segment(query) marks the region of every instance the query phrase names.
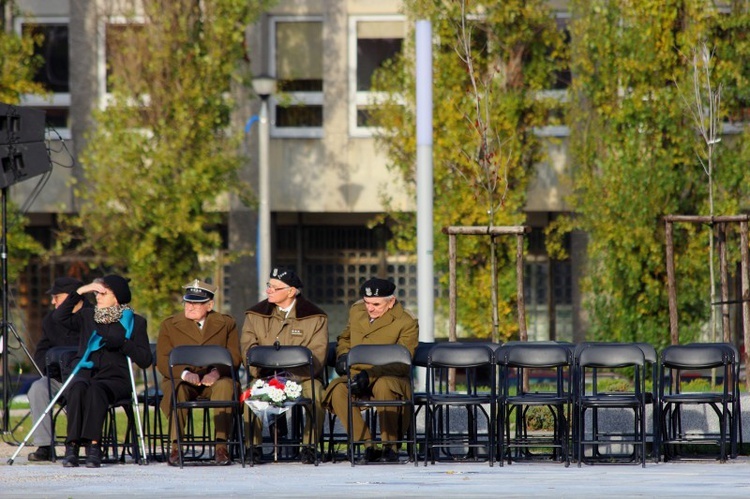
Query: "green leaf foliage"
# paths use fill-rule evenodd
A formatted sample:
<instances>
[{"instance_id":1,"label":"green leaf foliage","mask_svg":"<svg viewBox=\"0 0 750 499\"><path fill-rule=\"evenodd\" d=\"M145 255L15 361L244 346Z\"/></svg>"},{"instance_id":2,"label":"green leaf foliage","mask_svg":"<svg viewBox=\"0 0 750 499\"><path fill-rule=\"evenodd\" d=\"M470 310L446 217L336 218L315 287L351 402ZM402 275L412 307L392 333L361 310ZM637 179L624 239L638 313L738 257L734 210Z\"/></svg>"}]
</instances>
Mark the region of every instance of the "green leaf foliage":
<instances>
[{"instance_id":1,"label":"green leaf foliage","mask_svg":"<svg viewBox=\"0 0 750 499\"><path fill-rule=\"evenodd\" d=\"M433 82L434 252L435 269L445 290L448 286L448 238L440 231L450 225L516 225L524 223L525 192L532 167L540 158L539 140L533 128L545 124L550 104L536 97L538 91L551 87L557 57L564 50L561 36L544 1L468 1L469 15L462 16L460 2L440 1L407 1L404 8L412 26L415 19L430 19L433 32ZM391 171L415 187L416 141L414 43L410 36L405 40L403 54L376 74L374 88L392 92L391 98L374 112L373 119L382 131L377 141L387 152ZM491 331L491 303L490 240L484 236L458 236L458 322L461 336L488 337ZM500 339L505 340L517 333L514 237L499 237L498 242L498 288ZM413 250L417 244L414 214L390 213L396 221L394 242L398 247ZM471 36L472 69L479 91L474 91L466 58L462 60L459 40L462 19L466 22ZM449 305L446 298L436 301L436 315L447 316ZM436 336L447 336L447 329L437 320Z\"/></svg>"},{"instance_id":2,"label":"green leaf foliage","mask_svg":"<svg viewBox=\"0 0 750 499\"><path fill-rule=\"evenodd\" d=\"M223 245L218 226L222 217L220 207L228 192L246 192L237 175L242 162L238 146L242 136L230 134L229 119L234 102L228 97L231 84L245 77L237 64L245 55L244 30L266 7L269 1L221 0L209 2L146 0L143 4L143 16L133 17L126 28L109 32L110 69L108 83L111 96L107 106L94 114L95 123L81 159L86 179L75 190L82 201L78 223L84 231L86 247L105 257L111 267L129 275L138 310L159 319L173 311L182 285L190 278L212 272L216 253Z\"/></svg>"},{"instance_id":3,"label":"green leaf foliage","mask_svg":"<svg viewBox=\"0 0 750 499\"><path fill-rule=\"evenodd\" d=\"M651 342L659 346L669 342L664 214L708 215L708 180L696 154L702 145L680 91L692 92L692 67L688 55L706 39L710 46L718 46L719 82L730 88L743 81L746 65L743 59L722 60L722 55L732 52L719 35L722 29L747 30L747 16L733 19L729 26L710 0L648 0L630 1L572 0L571 65L573 76L569 117L571 132L571 183L575 191L570 201L577 217L561 222L559 229L579 228L589 233L588 262L584 284L590 316L590 339ZM680 224L676 225L675 246L680 334L681 342L697 338L710 313L708 258L709 228ZM748 169L743 136L722 142L716 161L716 214L729 215L740 213L740 200L747 199ZM733 109L741 92L733 91L730 104L724 109Z\"/></svg>"}]
</instances>

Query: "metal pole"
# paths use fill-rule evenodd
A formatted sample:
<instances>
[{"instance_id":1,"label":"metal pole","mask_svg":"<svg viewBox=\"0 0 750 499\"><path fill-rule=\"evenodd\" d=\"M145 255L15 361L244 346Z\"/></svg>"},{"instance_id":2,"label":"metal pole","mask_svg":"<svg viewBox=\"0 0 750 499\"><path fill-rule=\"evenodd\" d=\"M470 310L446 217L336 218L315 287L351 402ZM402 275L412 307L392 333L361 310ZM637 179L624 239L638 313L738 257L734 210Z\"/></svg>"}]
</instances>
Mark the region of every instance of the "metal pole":
<instances>
[{"instance_id":1,"label":"metal pole","mask_svg":"<svg viewBox=\"0 0 750 499\"><path fill-rule=\"evenodd\" d=\"M269 144L268 101L269 95L260 95L261 101L259 120L259 184L258 188L259 200L258 216L259 220L257 252L258 272L258 292L259 298L265 289L265 284L270 274L271 266L270 262L271 240L269 194Z\"/></svg>"},{"instance_id":2,"label":"metal pole","mask_svg":"<svg viewBox=\"0 0 750 499\"><path fill-rule=\"evenodd\" d=\"M416 131L417 139L417 249L418 259L417 264L419 339L426 342L434 341L434 275L433 192L433 165L432 161L433 141L433 130L432 123L433 117L432 68L432 40L431 21L419 19L416 23L416 93L417 127Z\"/></svg>"},{"instance_id":3,"label":"metal pole","mask_svg":"<svg viewBox=\"0 0 750 499\"><path fill-rule=\"evenodd\" d=\"M142 465L148 464L148 456L145 444L144 434L141 422L138 397L135 381L134 372L132 365L132 360L127 356L132 393L132 403L134 411L134 418L136 419L137 429L141 451L140 459L137 461ZM146 385L145 390L146 390L145 394L148 398L148 388ZM145 405L148 402L144 402Z\"/></svg>"},{"instance_id":4,"label":"metal pole","mask_svg":"<svg viewBox=\"0 0 750 499\"><path fill-rule=\"evenodd\" d=\"M3 392L3 434L7 433L9 429L10 409L9 391L10 387L9 360L8 354L9 340L9 316L8 293L9 288L8 281L7 216L7 202L8 186L2 188L2 239L0 249L0 258L2 261L2 359Z\"/></svg>"}]
</instances>

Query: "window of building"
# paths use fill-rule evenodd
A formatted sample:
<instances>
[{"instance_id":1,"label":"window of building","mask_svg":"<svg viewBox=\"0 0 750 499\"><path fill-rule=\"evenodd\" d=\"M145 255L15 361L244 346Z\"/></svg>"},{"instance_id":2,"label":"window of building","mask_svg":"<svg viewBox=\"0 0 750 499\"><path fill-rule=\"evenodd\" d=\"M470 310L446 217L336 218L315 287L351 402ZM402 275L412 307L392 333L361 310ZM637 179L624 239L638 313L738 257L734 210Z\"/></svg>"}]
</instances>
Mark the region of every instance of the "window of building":
<instances>
[{"instance_id":1,"label":"window of building","mask_svg":"<svg viewBox=\"0 0 750 499\"><path fill-rule=\"evenodd\" d=\"M52 93L47 96L29 94L22 96L22 104L45 111L47 124L56 131L56 135L50 138L70 138L69 121L70 94L69 83L68 18L42 17L31 19L18 18L16 22L16 31L20 34L38 34L42 36L42 43L35 47L35 55L42 58L43 64L36 73L34 81L42 84Z\"/></svg>"},{"instance_id":2,"label":"window of building","mask_svg":"<svg viewBox=\"0 0 750 499\"><path fill-rule=\"evenodd\" d=\"M275 137L321 137L323 124L323 27L321 18L307 17L278 17L273 19L270 25L272 73L277 80L277 94L271 97L271 134Z\"/></svg>"},{"instance_id":3,"label":"window of building","mask_svg":"<svg viewBox=\"0 0 750 499\"><path fill-rule=\"evenodd\" d=\"M572 82L572 76L568 62L563 60L558 56L555 62L561 65L552 73L554 78L549 89L539 93L540 98L554 100L559 104L548 109L546 125L535 129L538 136L545 137L569 137L569 129L565 122L565 114L568 103L568 89ZM561 34L567 52L570 48L571 38L569 26L571 20L569 11L559 11L554 13L557 29Z\"/></svg>"},{"instance_id":4,"label":"window of building","mask_svg":"<svg viewBox=\"0 0 750 499\"><path fill-rule=\"evenodd\" d=\"M401 52L406 31L406 24L403 16L350 17L349 40L350 40L349 55L350 79L349 83L350 93L350 134L354 136L368 136L372 135L373 130L369 122L370 110L380 102L384 96L372 91L372 79L375 71L383 67L386 62L396 56Z\"/></svg>"},{"instance_id":5,"label":"window of building","mask_svg":"<svg viewBox=\"0 0 750 499\"><path fill-rule=\"evenodd\" d=\"M137 35L143 32L144 24L124 19L111 19L105 24L103 46L101 52L102 62L100 66L100 87L105 89L106 95L112 91L111 78L115 72L124 70L133 71L134 60L132 56L135 46L135 41L143 38Z\"/></svg>"},{"instance_id":6,"label":"window of building","mask_svg":"<svg viewBox=\"0 0 750 499\"><path fill-rule=\"evenodd\" d=\"M524 293L528 326L528 339L534 341L554 340L561 341L573 341L572 265L570 260L552 260L545 254L543 229L535 229L529 235L529 248L524 267ZM570 251L570 240L566 238L564 244Z\"/></svg>"}]
</instances>

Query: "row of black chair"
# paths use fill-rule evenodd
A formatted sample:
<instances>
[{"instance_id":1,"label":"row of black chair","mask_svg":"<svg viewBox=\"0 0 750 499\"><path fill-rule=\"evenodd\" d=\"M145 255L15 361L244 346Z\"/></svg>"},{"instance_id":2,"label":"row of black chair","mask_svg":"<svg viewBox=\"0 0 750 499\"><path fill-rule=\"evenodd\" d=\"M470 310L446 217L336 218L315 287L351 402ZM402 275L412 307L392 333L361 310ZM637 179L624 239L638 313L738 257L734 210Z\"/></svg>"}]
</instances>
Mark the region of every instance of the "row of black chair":
<instances>
[{"instance_id":1,"label":"row of black chair","mask_svg":"<svg viewBox=\"0 0 750 499\"><path fill-rule=\"evenodd\" d=\"M406 446L408 461L418 462L418 448L425 463L440 460L486 460L489 465L523 459L551 459L565 463L634 462L644 465L649 449L654 460L678 458L681 446L711 445L717 447L720 461L736 456L742 436L739 383L740 367L738 350L730 344L693 344L667 347L659 357L652 346L644 343L621 344L605 343L510 342L502 345L487 343L420 343L413 358L399 345L359 349L353 358L358 363L369 364L401 362L424 368L424 390L416 392L410 400L383 403L375 400L350 400L349 411L368 410L368 421L377 436L377 420L373 410L390 405L412 412L412 425L401 444ZM145 389L138 400L143 403L143 426L150 460L163 460L168 442L158 408L161 395L154 367L143 371ZM277 371L308 364L312 372L312 355L303 347L259 348L248 359L251 364ZM335 459L335 443L346 443L348 459L355 463L355 449L369 443L335 431L335 417L329 413L327 458ZM716 416L718 431L689 427L685 412L694 407L705 408ZM236 399L228 405L235 411L236 438L230 443L235 449L234 455L244 462L243 405ZM689 392L684 385L696 375L706 376L713 369L720 388ZM293 428L299 427L305 410L317 419L311 399L301 399L294 404ZM204 409L203 445L211 445L207 401L198 401L177 408ZM124 448L137 458L138 451L132 413L128 415L128 436ZM274 450L286 446L298 453L300 431L295 431L291 440L274 441ZM175 366L186 361L179 357L192 350L180 348L174 355ZM328 366L335 365L335 343L329 349ZM423 410L424 429L417 431L416 416ZM310 441L326 456L316 434ZM199 357L187 360L204 362L204 350ZM192 415L188 420L188 433L192 435ZM124 454L114 450L113 455L124 461Z\"/></svg>"},{"instance_id":2,"label":"row of black chair","mask_svg":"<svg viewBox=\"0 0 750 499\"><path fill-rule=\"evenodd\" d=\"M415 364L426 368L426 392L417 395L417 403L427 408L424 439L425 461L441 455L439 447L452 449L441 457L456 458L455 448L470 450L460 458L476 458L480 448L491 465L494 451L499 462L539 456L533 450L542 450L541 455L569 464L571 457L581 463L635 462L644 465L649 448L654 461L677 458L679 447L712 444L723 463L727 456L736 457L741 437L741 414L739 384L739 357L736 347L726 344L693 344L667 347L660 357L651 344L585 343L577 345L552 342L513 342L502 345L486 344L421 344L415 356ZM698 406L714 413L717 429L689 428L683 423L685 411ZM711 369L718 369L719 387L690 392L685 387L692 375L708 376ZM458 369L463 375L460 394L443 394L445 381L437 381L436 376L445 376L446 368ZM449 415L444 408L448 405L465 407L468 433L456 433L454 424L445 424ZM477 432L477 414L493 431Z\"/></svg>"}]
</instances>

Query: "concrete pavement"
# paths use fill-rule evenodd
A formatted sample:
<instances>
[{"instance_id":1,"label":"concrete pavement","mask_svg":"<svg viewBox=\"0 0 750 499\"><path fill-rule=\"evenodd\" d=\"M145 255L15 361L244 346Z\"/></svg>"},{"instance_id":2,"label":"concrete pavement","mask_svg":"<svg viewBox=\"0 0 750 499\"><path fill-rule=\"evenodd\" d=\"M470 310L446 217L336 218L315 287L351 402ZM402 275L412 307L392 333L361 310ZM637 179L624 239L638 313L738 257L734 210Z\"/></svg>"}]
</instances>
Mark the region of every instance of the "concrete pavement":
<instances>
[{"instance_id":1,"label":"concrete pavement","mask_svg":"<svg viewBox=\"0 0 750 499\"><path fill-rule=\"evenodd\" d=\"M101 469L63 468L60 463L31 463L25 458L31 449L24 449L11 467L6 463L17 447L0 443L0 497L7 498L152 497L156 498L203 497L208 499L228 497L259 497L382 498L485 497L664 497L668 498L711 497L750 497L750 458L744 456L723 464L713 460L672 462L656 464L649 462L645 469L635 465L602 465L577 467L574 463L568 469L561 464L534 462L490 467L485 463L438 463L434 465L392 464L376 464L352 467L348 462L322 463L318 467L293 463L268 463L243 469L238 463L228 467L194 466L178 469L163 463L104 465Z\"/></svg>"}]
</instances>

